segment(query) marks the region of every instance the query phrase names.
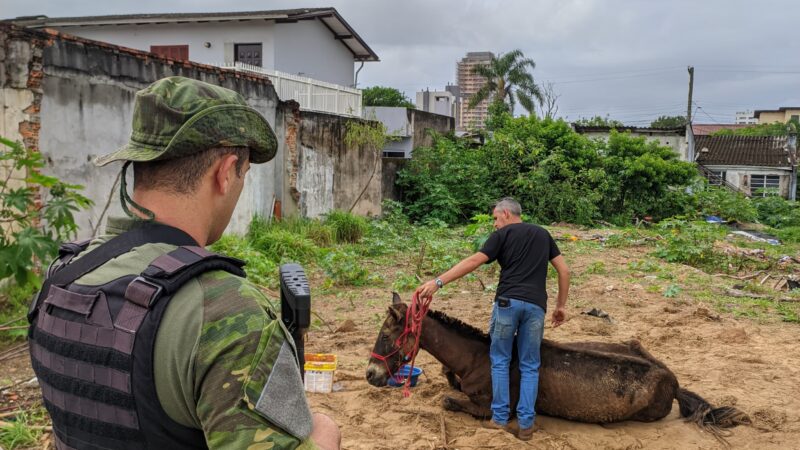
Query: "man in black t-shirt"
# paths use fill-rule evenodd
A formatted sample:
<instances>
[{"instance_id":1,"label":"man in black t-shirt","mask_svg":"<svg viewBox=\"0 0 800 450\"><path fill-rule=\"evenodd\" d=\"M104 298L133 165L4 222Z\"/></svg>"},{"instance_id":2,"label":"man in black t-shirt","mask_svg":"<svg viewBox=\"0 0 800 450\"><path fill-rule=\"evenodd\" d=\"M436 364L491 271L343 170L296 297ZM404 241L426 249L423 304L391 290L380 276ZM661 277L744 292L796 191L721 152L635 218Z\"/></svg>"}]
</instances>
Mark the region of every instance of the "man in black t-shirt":
<instances>
[{"instance_id":1,"label":"man in black t-shirt","mask_svg":"<svg viewBox=\"0 0 800 450\"><path fill-rule=\"evenodd\" d=\"M508 423L510 414L509 371L514 340L516 334L520 373L520 398L516 410L519 426L518 439L531 440L535 415L534 409L538 388L538 371L540 364L540 347L543 336L544 321L547 304L546 281L549 261L558 272L558 293L556 307L550 320L555 328L566 320L565 306L569 287L569 270L555 242L547 230L539 226L521 222L521 205L512 198L505 198L496 204L493 212L495 229L479 252L463 260L435 279L424 284L417 289L417 295L431 296L441 287L473 271L482 264L497 261L502 268L490 324L491 347L490 352L493 391L492 406L493 418L483 425L488 428L509 430Z\"/></svg>"}]
</instances>

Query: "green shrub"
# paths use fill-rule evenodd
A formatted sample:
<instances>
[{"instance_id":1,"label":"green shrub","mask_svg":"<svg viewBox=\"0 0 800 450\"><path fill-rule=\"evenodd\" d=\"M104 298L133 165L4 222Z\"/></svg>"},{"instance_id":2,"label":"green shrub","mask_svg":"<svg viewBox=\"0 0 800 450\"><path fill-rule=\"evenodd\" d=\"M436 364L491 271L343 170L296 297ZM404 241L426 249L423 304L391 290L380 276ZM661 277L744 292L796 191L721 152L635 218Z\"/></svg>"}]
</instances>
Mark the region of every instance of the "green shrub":
<instances>
[{"instance_id":1,"label":"green shrub","mask_svg":"<svg viewBox=\"0 0 800 450\"><path fill-rule=\"evenodd\" d=\"M800 226L800 209L795 201L789 201L779 196L767 196L769 197L755 198L753 201L758 212L758 217L760 222L775 228L790 227Z\"/></svg>"},{"instance_id":2,"label":"green shrub","mask_svg":"<svg viewBox=\"0 0 800 450\"><path fill-rule=\"evenodd\" d=\"M739 222L754 222L758 220L759 214L755 206L751 200L741 193L731 191L727 189L709 186L707 188L699 190L696 195L699 210L703 216L712 215L717 216L725 220L731 220Z\"/></svg>"},{"instance_id":3,"label":"green shrub","mask_svg":"<svg viewBox=\"0 0 800 450\"><path fill-rule=\"evenodd\" d=\"M661 233L663 240L659 241L656 253L657 256L669 262L681 263L697 267L709 267L720 262L720 256L714 252L714 242L725 237L726 231L720 226L700 221L687 221L680 218L664 220L658 225L658 229Z\"/></svg>"},{"instance_id":4,"label":"green shrub","mask_svg":"<svg viewBox=\"0 0 800 450\"><path fill-rule=\"evenodd\" d=\"M0 221L3 225L0 229L0 280L11 277L20 285L36 282L36 264L51 260L56 254L60 242L76 234L77 228L73 214L92 205L92 201L79 194L83 186L67 184L57 178L41 174L39 170L44 167L44 162L40 153L26 149L20 144L0 137L0 166L8 171L9 176L0 180ZM15 188L10 177L14 170L26 177L22 186ZM41 206L37 206L37 200L41 202Z\"/></svg>"},{"instance_id":5,"label":"green shrub","mask_svg":"<svg viewBox=\"0 0 800 450\"><path fill-rule=\"evenodd\" d=\"M793 226L780 229L773 230L777 237L784 243L795 244L800 243L800 226Z\"/></svg>"},{"instance_id":6,"label":"green shrub","mask_svg":"<svg viewBox=\"0 0 800 450\"><path fill-rule=\"evenodd\" d=\"M392 284L392 290L400 292L411 291L417 288L421 284L419 279L413 275L408 275L401 271L397 271L396 276L397 276L395 280Z\"/></svg>"},{"instance_id":7,"label":"green shrub","mask_svg":"<svg viewBox=\"0 0 800 450\"><path fill-rule=\"evenodd\" d=\"M212 245L211 249L216 252L243 260L247 263L245 267L249 280L256 284L273 288L277 287L279 275L277 262L269 259L265 254L256 250L250 246L250 241L244 237L233 235L224 235L221 239Z\"/></svg>"},{"instance_id":8,"label":"green shrub","mask_svg":"<svg viewBox=\"0 0 800 450\"><path fill-rule=\"evenodd\" d=\"M354 243L359 242L367 231L368 227L368 223L365 218L347 212L334 210L325 216L324 224L332 230L335 241L339 243Z\"/></svg>"},{"instance_id":9,"label":"green shrub","mask_svg":"<svg viewBox=\"0 0 800 450\"><path fill-rule=\"evenodd\" d=\"M320 264L329 278L331 283L340 286L363 286L380 281L380 277L370 275L369 271L359 262L360 256L351 249L345 250L334 250L329 252L321 259Z\"/></svg>"}]
</instances>

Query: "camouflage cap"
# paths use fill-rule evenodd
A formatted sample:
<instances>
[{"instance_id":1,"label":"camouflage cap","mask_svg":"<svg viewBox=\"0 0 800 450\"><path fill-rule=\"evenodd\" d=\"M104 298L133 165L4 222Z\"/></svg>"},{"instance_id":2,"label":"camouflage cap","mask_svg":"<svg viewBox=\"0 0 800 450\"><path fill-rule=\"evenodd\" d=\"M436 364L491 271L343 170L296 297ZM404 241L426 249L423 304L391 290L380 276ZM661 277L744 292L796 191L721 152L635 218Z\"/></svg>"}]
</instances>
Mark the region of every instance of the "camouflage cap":
<instances>
[{"instance_id":1,"label":"camouflage cap","mask_svg":"<svg viewBox=\"0 0 800 450\"><path fill-rule=\"evenodd\" d=\"M250 151L250 162L256 164L270 161L276 154L277 140L271 126L260 113L248 106L243 97L235 91L192 79L176 76L158 80L136 94L133 117L133 129L129 143L112 153L95 158L94 163L100 167L114 161L151 161L171 159L186 156L216 147L248 147Z\"/></svg>"}]
</instances>

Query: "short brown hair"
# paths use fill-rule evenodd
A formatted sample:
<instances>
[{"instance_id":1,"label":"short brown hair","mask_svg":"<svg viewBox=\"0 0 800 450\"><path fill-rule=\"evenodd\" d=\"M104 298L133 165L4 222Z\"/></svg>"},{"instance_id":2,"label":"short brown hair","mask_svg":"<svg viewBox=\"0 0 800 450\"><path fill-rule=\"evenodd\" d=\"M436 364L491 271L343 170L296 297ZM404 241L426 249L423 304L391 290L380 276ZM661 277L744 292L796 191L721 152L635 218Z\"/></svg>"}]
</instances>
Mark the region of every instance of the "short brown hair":
<instances>
[{"instance_id":1,"label":"short brown hair","mask_svg":"<svg viewBox=\"0 0 800 450\"><path fill-rule=\"evenodd\" d=\"M134 162L134 189L153 190L159 190L179 194L190 194L196 190L203 176L214 163L221 157L232 154L239 157L235 164L236 175L241 177L244 163L249 157L249 149L245 147L219 147L210 149L188 156L159 161L141 162Z\"/></svg>"}]
</instances>

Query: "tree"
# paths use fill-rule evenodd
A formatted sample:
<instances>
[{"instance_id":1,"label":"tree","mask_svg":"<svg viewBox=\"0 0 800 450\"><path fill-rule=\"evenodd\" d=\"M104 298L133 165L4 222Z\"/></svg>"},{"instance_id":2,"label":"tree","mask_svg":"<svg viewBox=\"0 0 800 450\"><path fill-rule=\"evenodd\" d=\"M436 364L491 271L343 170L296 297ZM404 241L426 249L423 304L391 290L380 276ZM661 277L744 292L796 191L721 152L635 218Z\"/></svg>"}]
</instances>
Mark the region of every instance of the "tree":
<instances>
[{"instance_id":1,"label":"tree","mask_svg":"<svg viewBox=\"0 0 800 450\"><path fill-rule=\"evenodd\" d=\"M362 90L363 106L381 106L396 107L415 108L415 106L405 94L397 89L391 87L377 86L373 86Z\"/></svg>"},{"instance_id":2,"label":"tree","mask_svg":"<svg viewBox=\"0 0 800 450\"><path fill-rule=\"evenodd\" d=\"M712 134L714 136L724 136L728 135L745 136L785 136L791 131L796 132L800 127L795 119L784 123L779 122L759 124L736 129L722 129Z\"/></svg>"},{"instance_id":3,"label":"tree","mask_svg":"<svg viewBox=\"0 0 800 450\"><path fill-rule=\"evenodd\" d=\"M574 124L579 126L588 127L602 127L617 128L624 127L624 124L620 121L610 118L607 114L605 117L597 115L590 118L581 118L575 121Z\"/></svg>"},{"instance_id":4,"label":"tree","mask_svg":"<svg viewBox=\"0 0 800 450\"><path fill-rule=\"evenodd\" d=\"M519 50L515 50L492 58L488 63L475 66L472 73L485 77L486 82L470 99L468 108L472 109L485 100L489 99L494 103L504 105L512 115L515 105L518 101L529 114L535 114L535 102L542 104L543 96L539 87L535 82L531 72L535 67L535 62L529 58L525 58L523 53Z\"/></svg>"},{"instance_id":5,"label":"tree","mask_svg":"<svg viewBox=\"0 0 800 450\"><path fill-rule=\"evenodd\" d=\"M546 118L554 118L558 111L557 101L560 97L560 94L557 94L553 86L553 82L547 82L543 87L542 92L543 100L541 106L542 116Z\"/></svg>"},{"instance_id":6,"label":"tree","mask_svg":"<svg viewBox=\"0 0 800 450\"><path fill-rule=\"evenodd\" d=\"M655 128L675 128L684 127L687 121L685 116L659 116L657 119L651 122L650 127Z\"/></svg>"}]
</instances>

